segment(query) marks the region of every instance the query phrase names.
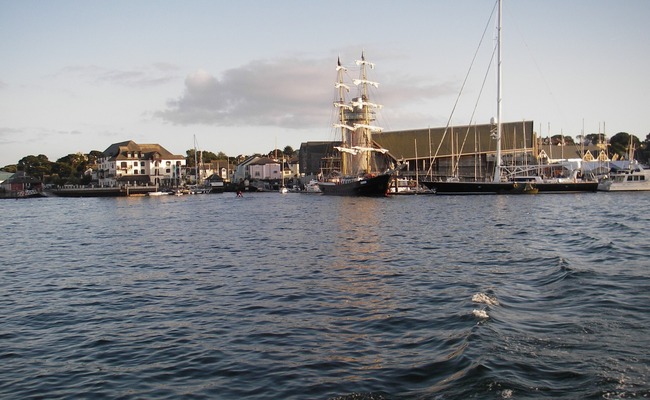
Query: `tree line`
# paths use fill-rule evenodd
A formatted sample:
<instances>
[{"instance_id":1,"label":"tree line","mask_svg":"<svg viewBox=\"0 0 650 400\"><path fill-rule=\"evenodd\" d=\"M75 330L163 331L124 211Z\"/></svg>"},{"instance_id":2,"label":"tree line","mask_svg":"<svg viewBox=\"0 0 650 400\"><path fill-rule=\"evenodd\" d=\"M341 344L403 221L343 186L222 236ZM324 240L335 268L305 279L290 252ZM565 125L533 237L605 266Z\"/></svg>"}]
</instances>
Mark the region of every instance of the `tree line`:
<instances>
[{"instance_id":1,"label":"tree line","mask_svg":"<svg viewBox=\"0 0 650 400\"><path fill-rule=\"evenodd\" d=\"M93 150L88 153L79 153L69 154L54 161L50 161L46 155L29 155L20 159L17 164L7 165L1 169L6 172L12 173L23 171L29 175L39 179L46 184L65 185L63 184L85 185L90 183L92 179L91 171L98 163L98 159L104 156L101 151ZM240 155L236 157L230 157L222 152L215 153L208 151L202 151L198 152L194 149L188 149L186 153L186 166L192 168L196 165L195 159L206 164L218 160L226 160L231 164L235 165L250 156ZM286 146L283 150L274 149L264 156L292 157L295 153L291 146ZM253 154L259 156L263 154Z\"/></svg>"}]
</instances>

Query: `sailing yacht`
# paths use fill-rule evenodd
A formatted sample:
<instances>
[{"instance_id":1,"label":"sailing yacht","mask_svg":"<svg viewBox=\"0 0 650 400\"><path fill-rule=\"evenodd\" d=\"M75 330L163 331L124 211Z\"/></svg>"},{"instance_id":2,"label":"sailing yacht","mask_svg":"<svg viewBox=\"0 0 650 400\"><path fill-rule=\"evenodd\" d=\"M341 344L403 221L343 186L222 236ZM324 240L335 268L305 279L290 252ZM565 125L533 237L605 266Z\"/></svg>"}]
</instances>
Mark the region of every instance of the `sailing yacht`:
<instances>
[{"instance_id":1,"label":"sailing yacht","mask_svg":"<svg viewBox=\"0 0 650 400\"><path fill-rule=\"evenodd\" d=\"M340 129L341 145L337 147L341 160L341 168L318 185L323 194L328 195L359 196L385 196L388 192L390 180L395 171L387 168L382 170L378 167L379 155L384 155L389 151L375 145L372 139L372 132L381 132L381 128L373 124L376 118L375 110L382 107L370 101L369 86L378 87L378 82L369 81L367 75L368 69L374 69L374 64L367 61L363 52L360 60L355 62L360 68L360 78L352 80L359 90L358 96L347 102L346 95L351 88L344 80L347 69L341 65L340 58L337 63L337 81L335 85L338 90L338 100L333 104L338 110L338 123L333 126Z\"/></svg>"},{"instance_id":2,"label":"sailing yacht","mask_svg":"<svg viewBox=\"0 0 650 400\"><path fill-rule=\"evenodd\" d=\"M533 194L538 192L533 183L520 183L512 181L503 181L501 172L502 168L501 145L502 131L501 113L502 115L502 101L501 40L502 12L502 7L501 0L498 0L498 7L497 48L497 106L496 127L495 137L496 141L496 148L495 163L492 181L480 182L472 181L464 182L454 178L443 181L422 181L422 184L437 194L505 194L528 193Z\"/></svg>"}]
</instances>

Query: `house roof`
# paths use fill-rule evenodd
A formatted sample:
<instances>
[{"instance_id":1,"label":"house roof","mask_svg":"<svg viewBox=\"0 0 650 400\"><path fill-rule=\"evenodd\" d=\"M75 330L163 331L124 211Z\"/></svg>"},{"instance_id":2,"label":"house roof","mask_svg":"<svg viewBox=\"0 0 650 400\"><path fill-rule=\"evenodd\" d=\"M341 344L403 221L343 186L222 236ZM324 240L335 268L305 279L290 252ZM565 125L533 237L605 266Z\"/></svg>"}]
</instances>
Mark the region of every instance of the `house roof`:
<instances>
[{"instance_id":1,"label":"house roof","mask_svg":"<svg viewBox=\"0 0 650 400\"><path fill-rule=\"evenodd\" d=\"M127 157L127 153L132 152L142 153L142 155L137 157L139 159L157 159L176 160L185 159L185 157L181 155L174 155L159 144L138 144L131 140L113 144L106 149L102 154L112 160L132 159L131 157Z\"/></svg>"},{"instance_id":2,"label":"house roof","mask_svg":"<svg viewBox=\"0 0 650 400\"><path fill-rule=\"evenodd\" d=\"M248 164L251 165L259 165L276 164L280 164L280 162L276 160L274 160L268 157L261 157Z\"/></svg>"},{"instance_id":3,"label":"house roof","mask_svg":"<svg viewBox=\"0 0 650 400\"><path fill-rule=\"evenodd\" d=\"M539 146L539 153L544 152L549 158L556 159L563 159L582 158L584 154L588 151L595 157L597 157L600 150L598 145L566 144L562 146L556 145L543 145Z\"/></svg>"},{"instance_id":4,"label":"house roof","mask_svg":"<svg viewBox=\"0 0 650 400\"><path fill-rule=\"evenodd\" d=\"M10 178L13 174L13 173L2 171L0 171L0 183L1 183Z\"/></svg>"},{"instance_id":5,"label":"house roof","mask_svg":"<svg viewBox=\"0 0 650 400\"><path fill-rule=\"evenodd\" d=\"M29 175L28 175L23 171L18 171L5 180L4 181L3 183L38 183L41 181L40 180Z\"/></svg>"}]
</instances>

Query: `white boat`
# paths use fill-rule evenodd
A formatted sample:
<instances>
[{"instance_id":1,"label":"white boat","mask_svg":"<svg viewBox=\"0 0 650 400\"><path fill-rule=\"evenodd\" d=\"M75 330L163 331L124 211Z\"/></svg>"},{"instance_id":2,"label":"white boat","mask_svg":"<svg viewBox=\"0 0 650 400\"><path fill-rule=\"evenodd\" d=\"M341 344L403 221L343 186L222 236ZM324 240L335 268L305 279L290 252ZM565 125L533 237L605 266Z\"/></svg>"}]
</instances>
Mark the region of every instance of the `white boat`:
<instances>
[{"instance_id":1,"label":"white boat","mask_svg":"<svg viewBox=\"0 0 650 400\"><path fill-rule=\"evenodd\" d=\"M279 193L281 194L285 194L289 192L288 188L285 186L284 171L284 167L285 161L284 157L282 157L281 166L281 185L279 189Z\"/></svg>"},{"instance_id":2,"label":"white boat","mask_svg":"<svg viewBox=\"0 0 650 400\"><path fill-rule=\"evenodd\" d=\"M164 191L158 191L154 192L150 192L149 191L148 196L159 196L168 195L171 193Z\"/></svg>"},{"instance_id":3,"label":"white boat","mask_svg":"<svg viewBox=\"0 0 650 400\"><path fill-rule=\"evenodd\" d=\"M206 194L210 193L212 189L209 187L194 185L195 186L191 186L189 190L189 194Z\"/></svg>"},{"instance_id":4,"label":"white boat","mask_svg":"<svg viewBox=\"0 0 650 400\"><path fill-rule=\"evenodd\" d=\"M403 177L398 178L394 179L389 188L389 194L394 195L419 194L427 194L432 193L432 191L418 184L417 180L410 179Z\"/></svg>"},{"instance_id":5,"label":"white boat","mask_svg":"<svg viewBox=\"0 0 650 400\"><path fill-rule=\"evenodd\" d=\"M599 182L598 187L598 191L650 191L650 170L644 169L641 165L637 164L627 169L623 170L613 171Z\"/></svg>"},{"instance_id":6,"label":"white boat","mask_svg":"<svg viewBox=\"0 0 650 400\"><path fill-rule=\"evenodd\" d=\"M306 185L305 183L304 192L307 193L322 193L319 186L319 181L315 179L311 179Z\"/></svg>"}]
</instances>

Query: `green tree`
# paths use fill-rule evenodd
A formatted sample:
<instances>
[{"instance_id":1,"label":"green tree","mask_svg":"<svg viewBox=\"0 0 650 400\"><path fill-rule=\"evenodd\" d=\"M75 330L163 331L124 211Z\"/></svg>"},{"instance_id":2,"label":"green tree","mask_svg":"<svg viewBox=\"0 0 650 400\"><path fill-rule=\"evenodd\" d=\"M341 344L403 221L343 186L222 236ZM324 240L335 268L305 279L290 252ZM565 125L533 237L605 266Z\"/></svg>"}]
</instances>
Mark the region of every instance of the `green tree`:
<instances>
[{"instance_id":1,"label":"green tree","mask_svg":"<svg viewBox=\"0 0 650 400\"><path fill-rule=\"evenodd\" d=\"M643 162L641 163L648 164L650 161L650 134L648 134L645 139L644 142L640 143L639 148L637 152L638 161Z\"/></svg>"},{"instance_id":2,"label":"green tree","mask_svg":"<svg viewBox=\"0 0 650 400\"><path fill-rule=\"evenodd\" d=\"M638 149L640 146L640 140L635 136L629 134L625 132L620 132L611 137L610 142L610 155L617 154L620 158L629 159L630 144L634 149ZM632 155L633 158L636 158L635 155Z\"/></svg>"},{"instance_id":3,"label":"green tree","mask_svg":"<svg viewBox=\"0 0 650 400\"><path fill-rule=\"evenodd\" d=\"M50 175L52 167L52 163L48 160L47 156L41 154L37 156L31 155L24 157L18 162L17 169L19 171L23 171L29 175L39 179L43 180L44 176Z\"/></svg>"},{"instance_id":4,"label":"green tree","mask_svg":"<svg viewBox=\"0 0 650 400\"><path fill-rule=\"evenodd\" d=\"M277 158L281 157L283 153L281 149L275 148L267 153L266 156L270 158Z\"/></svg>"},{"instance_id":5,"label":"green tree","mask_svg":"<svg viewBox=\"0 0 650 400\"><path fill-rule=\"evenodd\" d=\"M593 133L591 134L587 134L586 136L586 140L591 143L591 144L596 145L602 142L604 143L606 140L604 134L597 133Z\"/></svg>"},{"instance_id":6,"label":"green tree","mask_svg":"<svg viewBox=\"0 0 650 400\"><path fill-rule=\"evenodd\" d=\"M288 157L290 157L294 155L295 154L295 150L290 146L286 145L283 151L283 154Z\"/></svg>"},{"instance_id":7,"label":"green tree","mask_svg":"<svg viewBox=\"0 0 650 400\"><path fill-rule=\"evenodd\" d=\"M203 163L210 163L211 161L219 159L218 155L215 154L215 153L208 151L201 151L201 152Z\"/></svg>"},{"instance_id":8,"label":"green tree","mask_svg":"<svg viewBox=\"0 0 650 400\"><path fill-rule=\"evenodd\" d=\"M65 176L66 178L73 177L80 178L88 167L89 163L89 159L88 155L78 152L79 153L69 154L57 160L57 163L67 164L68 168L67 169L69 175ZM64 177L62 174L61 177Z\"/></svg>"},{"instance_id":9,"label":"green tree","mask_svg":"<svg viewBox=\"0 0 650 400\"><path fill-rule=\"evenodd\" d=\"M87 155L88 163L92 165L97 164L98 160L98 159L103 157L103 152L95 150L93 150Z\"/></svg>"},{"instance_id":10,"label":"green tree","mask_svg":"<svg viewBox=\"0 0 650 400\"><path fill-rule=\"evenodd\" d=\"M553 135L551 138L551 144L554 145L561 145L559 144L567 145L571 145L575 144L574 140L571 136L559 135Z\"/></svg>"},{"instance_id":11,"label":"green tree","mask_svg":"<svg viewBox=\"0 0 650 400\"><path fill-rule=\"evenodd\" d=\"M200 151L198 152L194 149L190 149L186 151L186 165L190 168L195 166L195 155L196 153L197 162L210 163L211 161L220 159L220 156L209 151ZM198 159L200 155L201 160ZM219 153L222 154L224 153Z\"/></svg>"}]
</instances>

